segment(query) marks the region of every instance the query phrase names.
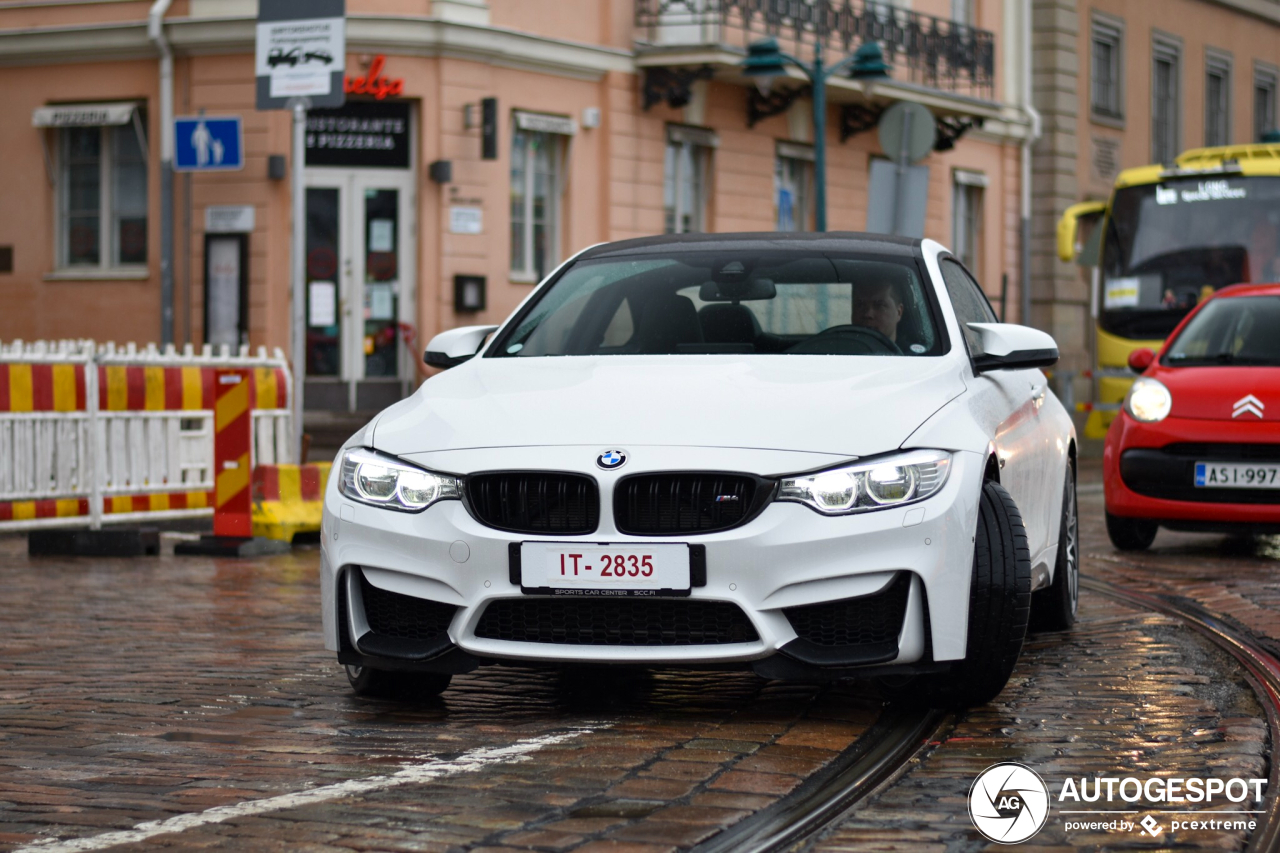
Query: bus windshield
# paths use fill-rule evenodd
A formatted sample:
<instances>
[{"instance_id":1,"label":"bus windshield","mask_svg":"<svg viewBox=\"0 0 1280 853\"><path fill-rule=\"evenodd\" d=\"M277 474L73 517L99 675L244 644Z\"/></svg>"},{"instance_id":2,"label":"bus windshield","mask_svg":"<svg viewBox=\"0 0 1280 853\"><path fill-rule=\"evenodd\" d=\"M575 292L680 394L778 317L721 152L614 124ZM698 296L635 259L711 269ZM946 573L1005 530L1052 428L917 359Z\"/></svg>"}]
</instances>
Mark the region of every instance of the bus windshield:
<instances>
[{"instance_id":1,"label":"bus windshield","mask_svg":"<svg viewBox=\"0 0 1280 853\"><path fill-rule=\"evenodd\" d=\"M1117 190L1112 204L1103 246L1100 324L1105 331L1130 339L1163 339L1187 313L1215 289L1239 282L1280 282L1280 177L1247 177L1236 174L1178 178Z\"/></svg>"}]
</instances>

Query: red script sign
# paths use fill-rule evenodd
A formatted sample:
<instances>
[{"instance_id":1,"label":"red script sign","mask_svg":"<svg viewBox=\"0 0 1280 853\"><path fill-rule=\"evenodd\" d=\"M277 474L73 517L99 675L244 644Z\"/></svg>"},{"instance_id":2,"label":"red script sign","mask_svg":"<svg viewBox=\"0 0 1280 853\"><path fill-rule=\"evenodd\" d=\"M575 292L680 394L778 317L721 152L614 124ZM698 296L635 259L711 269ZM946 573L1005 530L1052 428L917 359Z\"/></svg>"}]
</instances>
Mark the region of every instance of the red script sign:
<instances>
[{"instance_id":1,"label":"red script sign","mask_svg":"<svg viewBox=\"0 0 1280 853\"><path fill-rule=\"evenodd\" d=\"M382 76L382 71L385 64L385 56L380 54L374 57L366 75L353 77L347 76L344 82L344 90L346 94L363 94L372 95L378 100L382 100L389 96L398 96L404 93L404 78L389 78Z\"/></svg>"}]
</instances>

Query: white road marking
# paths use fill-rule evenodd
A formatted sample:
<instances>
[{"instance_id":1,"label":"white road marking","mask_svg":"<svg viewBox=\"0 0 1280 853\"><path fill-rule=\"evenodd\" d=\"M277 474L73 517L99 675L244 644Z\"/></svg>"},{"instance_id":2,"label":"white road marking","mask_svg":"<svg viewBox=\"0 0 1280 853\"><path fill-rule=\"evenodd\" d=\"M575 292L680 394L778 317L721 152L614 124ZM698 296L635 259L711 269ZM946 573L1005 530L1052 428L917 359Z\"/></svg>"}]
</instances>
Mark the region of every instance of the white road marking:
<instances>
[{"instance_id":1,"label":"white road marking","mask_svg":"<svg viewBox=\"0 0 1280 853\"><path fill-rule=\"evenodd\" d=\"M117 831L84 838L67 840L47 839L17 849L12 853L71 853L106 849L117 845L140 842L158 835L181 832L202 826L347 797L364 794L404 785L422 783L442 778L481 770L490 766L527 760L536 751L597 730L585 728L522 740L508 746L477 748L450 760L427 758L424 763L404 766L396 773L351 780L294 793L211 808L202 812L179 815L165 820L144 822L129 830Z\"/></svg>"}]
</instances>

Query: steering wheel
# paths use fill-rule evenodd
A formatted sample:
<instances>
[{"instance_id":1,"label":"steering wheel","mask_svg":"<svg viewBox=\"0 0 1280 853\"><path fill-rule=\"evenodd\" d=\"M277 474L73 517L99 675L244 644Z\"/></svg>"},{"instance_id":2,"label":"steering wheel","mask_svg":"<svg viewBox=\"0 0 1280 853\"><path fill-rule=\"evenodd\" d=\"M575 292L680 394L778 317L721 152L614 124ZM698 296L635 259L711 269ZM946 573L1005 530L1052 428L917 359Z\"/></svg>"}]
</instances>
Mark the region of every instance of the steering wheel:
<instances>
[{"instance_id":1,"label":"steering wheel","mask_svg":"<svg viewBox=\"0 0 1280 853\"><path fill-rule=\"evenodd\" d=\"M828 328L786 350L787 354L832 354L903 355L896 343L877 330L869 327L847 324Z\"/></svg>"}]
</instances>

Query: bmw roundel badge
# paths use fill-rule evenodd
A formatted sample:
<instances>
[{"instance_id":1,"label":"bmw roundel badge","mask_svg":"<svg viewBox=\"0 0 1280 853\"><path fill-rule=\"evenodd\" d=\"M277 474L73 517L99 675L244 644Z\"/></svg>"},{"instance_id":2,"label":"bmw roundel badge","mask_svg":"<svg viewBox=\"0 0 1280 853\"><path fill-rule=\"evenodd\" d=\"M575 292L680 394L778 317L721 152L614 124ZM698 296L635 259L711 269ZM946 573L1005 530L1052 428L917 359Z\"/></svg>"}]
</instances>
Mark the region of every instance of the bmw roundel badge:
<instances>
[{"instance_id":1,"label":"bmw roundel badge","mask_svg":"<svg viewBox=\"0 0 1280 853\"><path fill-rule=\"evenodd\" d=\"M597 458L596 463L599 468L606 470L613 470L622 467L626 462L628 457L625 451L620 449L610 449L602 452Z\"/></svg>"}]
</instances>

